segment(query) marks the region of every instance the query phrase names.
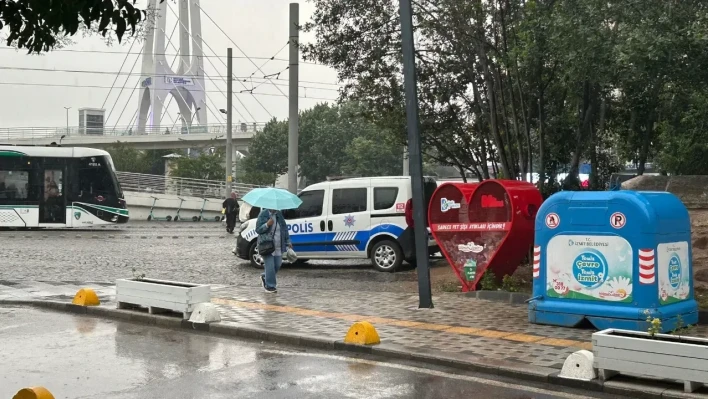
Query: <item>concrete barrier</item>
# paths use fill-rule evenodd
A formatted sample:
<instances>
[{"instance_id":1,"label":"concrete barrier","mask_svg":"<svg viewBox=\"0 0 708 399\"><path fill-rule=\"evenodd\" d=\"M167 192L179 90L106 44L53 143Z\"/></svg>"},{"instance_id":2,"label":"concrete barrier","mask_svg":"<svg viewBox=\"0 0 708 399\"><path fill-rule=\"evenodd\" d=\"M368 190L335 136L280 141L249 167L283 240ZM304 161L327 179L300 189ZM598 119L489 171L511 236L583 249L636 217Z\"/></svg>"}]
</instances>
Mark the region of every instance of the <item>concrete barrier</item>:
<instances>
[{"instance_id":1,"label":"concrete barrier","mask_svg":"<svg viewBox=\"0 0 708 399\"><path fill-rule=\"evenodd\" d=\"M181 202L176 195L156 194L125 191L124 193L128 208L130 212L130 220L135 221L144 221L148 218L153 201L153 197L158 198L154 211L155 216L163 218L169 214L173 219ZM203 203L203 199L195 197L181 196L185 199L180 212L180 219L187 221L191 221L193 216L198 216ZM204 210L204 219L214 221L216 217L221 217L222 204L223 200L211 199L207 200Z\"/></svg>"},{"instance_id":2,"label":"concrete barrier","mask_svg":"<svg viewBox=\"0 0 708 399\"><path fill-rule=\"evenodd\" d=\"M680 198L687 208L692 209L708 209L708 175L687 175L683 176L638 176L623 183L621 189L641 191L665 191L670 192Z\"/></svg>"}]
</instances>

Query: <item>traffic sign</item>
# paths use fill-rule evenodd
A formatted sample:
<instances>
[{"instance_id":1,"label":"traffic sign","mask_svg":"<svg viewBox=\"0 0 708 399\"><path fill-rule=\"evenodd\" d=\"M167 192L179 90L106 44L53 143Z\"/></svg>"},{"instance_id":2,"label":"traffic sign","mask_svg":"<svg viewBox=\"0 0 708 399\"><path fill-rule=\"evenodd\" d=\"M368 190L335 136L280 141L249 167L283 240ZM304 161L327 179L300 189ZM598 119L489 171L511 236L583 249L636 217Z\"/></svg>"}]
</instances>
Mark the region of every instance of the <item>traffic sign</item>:
<instances>
[{"instance_id":1,"label":"traffic sign","mask_svg":"<svg viewBox=\"0 0 708 399\"><path fill-rule=\"evenodd\" d=\"M620 212L616 212L611 215L610 219L610 223L612 227L616 229L620 229L623 228L626 223L626 218L624 214Z\"/></svg>"},{"instance_id":2,"label":"traffic sign","mask_svg":"<svg viewBox=\"0 0 708 399\"><path fill-rule=\"evenodd\" d=\"M560 218L558 214L554 213L550 213L546 215L545 219L545 223L548 228L554 229L558 227L560 223Z\"/></svg>"}]
</instances>

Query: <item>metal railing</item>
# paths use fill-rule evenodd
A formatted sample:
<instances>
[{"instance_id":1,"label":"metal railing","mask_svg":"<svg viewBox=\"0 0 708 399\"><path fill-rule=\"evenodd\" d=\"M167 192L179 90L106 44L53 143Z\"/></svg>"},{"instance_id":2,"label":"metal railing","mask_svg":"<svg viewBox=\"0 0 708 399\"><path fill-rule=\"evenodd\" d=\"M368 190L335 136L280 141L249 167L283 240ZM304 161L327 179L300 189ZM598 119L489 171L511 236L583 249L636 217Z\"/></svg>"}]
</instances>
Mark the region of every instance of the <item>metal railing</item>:
<instances>
[{"instance_id":1,"label":"metal railing","mask_svg":"<svg viewBox=\"0 0 708 399\"><path fill-rule=\"evenodd\" d=\"M26 139L41 138L51 138L55 137L58 139L62 136L70 137L83 136L126 136L149 135L178 134L226 134L226 125L220 124L214 124L212 125L196 125L189 127L176 126L146 127L144 131L140 132L137 128L131 126L115 127L30 127L0 128L0 140ZM232 129L234 135L243 135L249 133L254 134L262 130L266 123L235 123Z\"/></svg>"},{"instance_id":2,"label":"metal railing","mask_svg":"<svg viewBox=\"0 0 708 399\"><path fill-rule=\"evenodd\" d=\"M122 191L141 192L155 194L162 194L182 196L189 196L203 198L211 198L222 199L226 198L226 194L225 182L221 181L217 181L193 179L125 172L116 172ZM232 191L236 192L239 197L243 196L251 190L260 186L237 183L232 183Z\"/></svg>"}]
</instances>

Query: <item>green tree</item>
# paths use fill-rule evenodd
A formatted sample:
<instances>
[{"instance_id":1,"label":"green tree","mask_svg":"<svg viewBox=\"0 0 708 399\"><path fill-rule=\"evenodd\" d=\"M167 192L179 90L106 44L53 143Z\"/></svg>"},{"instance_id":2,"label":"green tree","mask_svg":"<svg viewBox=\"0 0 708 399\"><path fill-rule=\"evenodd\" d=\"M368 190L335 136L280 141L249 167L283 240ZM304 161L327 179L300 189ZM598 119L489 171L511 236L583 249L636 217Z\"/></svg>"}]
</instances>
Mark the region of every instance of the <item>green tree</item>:
<instances>
[{"instance_id":1,"label":"green tree","mask_svg":"<svg viewBox=\"0 0 708 399\"><path fill-rule=\"evenodd\" d=\"M127 31L136 33L136 26L146 17L146 11L135 7L136 0L86 0L64 1L10 0L0 0L0 29L5 29L9 32L6 38L8 46L14 46L38 53L49 51L65 38L76 34L82 26L89 29L94 29L104 36L113 31L119 42Z\"/></svg>"},{"instance_id":2,"label":"green tree","mask_svg":"<svg viewBox=\"0 0 708 399\"><path fill-rule=\"evenodd\" d=\"M170 174L175 177L205 180L223 180L225 173L224 165L225 159L225 149L216 149L213 154L208 151L203 151L196 157L184 156L176 159L175 168Z\"/></svg>"},{"instance_id":3,"label":"green tree","mask_svg":"<svg viewBox=\"0 0 708 399\"><path fill-rule=\"evenodd\" d=\"M125 143L117 142L107 147L106 151L110 154L117 171L146 174L151 172L151 165L146 158L144 153Z\"/></svg>"},{"instance_id":4,"label":"green tree","mask_svg":"<svg viewBox=\"0 0 708 399\"><path fill-rule=\"evenodd\" d=\"M388 133L368 120L365 110L357 103L347 103L340 105L319 104L312 108L301 112L299 123L299 173L307 179L308 183L323 181L329 176L337 176L346 174L371 175L400 174L402 162L402 145ZM272 120L265 127L263 131L256 134L249 148L250 155L243 160L244 182L271 185L278 176L287 172L287 154L288 122Z\"/></svg>"},{"instance_id":5,"label":"green tree","mask_svg":"<svg viewBox=\"0 0 708 399\"><path fill-rule=\"evenodd\" d=\"M245 175L245 180L254 185L253 179L260 181L263 179L268 180L273 184L278 176L286 172L288 165L287 154L288 126L287 121L278 121L274 118L266 124L263 130L255 134L249 146L249 155L245 158L241 164Z\"/></svg>"},{"instance_id":6,"label":"green tree","mask_svg":"<svg viewBox=\"0 0 708 399\"><path fill-rule=\"evenodd\" d=\"M660 123L656 128L659 133L657 139L661 142L662 148L658 153L656 160L663 171L673 174L708 174L708 92L696 90L691 90L685 95L677 95L671 105L671 109L675 110L668 119Z\"/></svg>"},{"instance_id":7,"label":"green tree","mask_svg":"<svg viewBox=\"0 0 708 399\"><path fill-rule=\"evenodd\" d=\"M237 166L237 176L236 181L248 184L268 186L273 186L278 176L278 174L274 172L264 171L260 169L258 157L251 154L239 161Z\"/></svg>"},{"instance_id":8,"label":"green tree","mask_svg":"<svg viewBox=\"0 0 708 399\"><path fill-rule=\"evenodd\" d=\"M174 153L174 150L143 150L143 156L146 162L149 166L149 172L146 173L157 175L165 175L165 161L164 156Z\"/></svg>"},{"instance_id":9,"label":"green tree","mask_svg":"<svg viewBox=\"0 0 708 399\"><path fill-rule=\"evenodd\" d=\"M343 175L368 176L375 176L398 175L402 174L403 153L402 146L395 144L387 143L382 139L376 140L375 138L364 136L360 136L352 139L346 148L345 153L346 155L342 167Z\"/></svg>"},{"instance_id":10,"label":"green tree","mask_svg":"<svg viewBox=\"0 0 708 399\"><path fill-rule=\"evenodd\" d=\"M118 171L127 172L148 174L165 175L165 161L163 157L174 152L173 150L138 150L125 143L117 142L107 147L106 150L111 156L115 166Z\"/></svg>"},{"instance_id":11,"label":"green tree","mask_svg":"<svg viewBox=\"0 0 708 399\"><path fill-rule=\"evenodd\" d=\"M708 52L708 3L700 0L675 1L653 0L497 0L487 1L432 0L413 3L422 148L427 157L482 179L492 177L521 178L538 171L541 188L546 195L558 189L557 175L569 173L563 187L577 190L580 162L591 162L591 187L602 190L608 178L624 160L634 160L643 174L644 164L654 158L672 170L683 170L675 161L700 155L701 98L708 94ZM402 142L406 132L399 22L397 3L374 0L314 0L316 11L304 30L315 34L315 41L303 48L304 57L334 67L343 83L342 101L357 101L383 132Z\"/></svg>"}]
</instances>

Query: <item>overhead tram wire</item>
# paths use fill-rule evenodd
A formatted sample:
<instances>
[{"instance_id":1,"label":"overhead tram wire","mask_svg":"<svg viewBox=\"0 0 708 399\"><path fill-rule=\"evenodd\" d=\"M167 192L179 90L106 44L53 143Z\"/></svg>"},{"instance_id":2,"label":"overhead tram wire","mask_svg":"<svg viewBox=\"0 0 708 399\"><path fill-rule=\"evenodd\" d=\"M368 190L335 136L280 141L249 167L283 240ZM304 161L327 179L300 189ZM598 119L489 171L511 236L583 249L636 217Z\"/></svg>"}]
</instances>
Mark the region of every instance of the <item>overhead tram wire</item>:
<instances>
[{"instance_id":1,"label":"overhead tram wire","mask_svg":"<svg viewBox=\"0 0 708 399\"><path fill-rule=\"evenodd\" d=\"M257 98L253 97L253 98L270 117L272 118L273 116L268 110ZM243 83L241 80L234 76L232 76L232 80L233 79L239 83L244 89L248 89L247 88ZM204 43L215 55L215 51L209 45L205 40ZM220 60L225 67L226 67L226 63L221 59ZM211 66L216 69L212 62Z\"/></svg>"},{"instance_id":2,"label":"overhead tram wire","mask_svg":"<svg viewBox=\"0 0 708 399\"><path fill-rule=\"evenodd\" d=\"M140 79L138 79L133 89L120 114L116 120L116 122L114 126L114 130L117 127L127 107L130 102L135 91L138 87L140 83ZM139 107L140 106L138 106L134 115L134 118L137 114ZM114 105L114 106L114 108L117 104L117 99ZM131 120L133 119L132 117Z\"/></svg>"},{"instance_id":3,"label":"overhead tram wire","mask_svg":"<svg viewBox=\"0 0 708 399\"><path fill-rule=\"evenodd\" d=\"M106 90L110 89L110 86L91 85L78 85L62 84L40 83L14 82L0 82L0 85L11 86L30 86L51 87L74 88L85 88L106 89ZM337 98L332 98L310 97L298 96L298 98L303 99L307 99L329 101L337 101ZM251 95L274 97L283 97L282 95L274 93L254 93ZM210 92L215 93L220 91L214 90L206 90L206 92ZM234 93L234 95L238 95L240 93Z\"/></svg>"},{"instance_id":4,"label":"overhead tram wire","mask_svg":"<svg viewBox=\"0 0 708 399\"><path fill-rule=\"evenodd\" d=\"M116 99L113 107L111 107L111 110L103 123L107 123L113 113L113 111L117 105L118 101L128 82L131 76L127 76L125 81ZM131 68L131 74L134 69L137 63L140 58L140 55L138 55L135 60ZM131 101L130 100L140 80L138 78L138 82L131 92L131 94L126 104ZM122 116L123 112L122 111L118 119L119 121ZM110 89L109 92L110 95ZM141 51L142 53L142 48Z\"/></svg>"},{"instance_id":5,"label":"overhead tram wire","mask_svg":"<svg viewBox=\"0 0 708 399\"><path fill-rule=\"evenodd\" d=\"M264 67L287 47L290 43L289 39L283 47L274 54L271 58L267 60L255 71L250 74L251 87L252 87L250 90L251 92L264 83L266 82L261 82L261 83L254 87L253 84L253 74L254 76L256 72ZM244 82L246 81L245 79Z\"/></svg>"},{"instance_id":6,"label":"overhead tram wire","mask_svg":"<svg viewBox=\"0 0 708 399\"><path fill-rule=\"evenodd\" d=\"M290 43L289 39L282 48L276 52L273 56L268 59L259 67L258 66L258 70L254 71L251 75L252 76L259 70L260 70L264 67L271 61L275 59L275 57L281 53Z\"/></svg>"},{"instance_id":7,"label":"overhead tram wire","mask_svg":"<svg viewBox=\"0 0 708 399\"><path fill-rule=\"evenodd\" d=\"M227 99L227 94L222 91L218 86L211 76L207 74L204 68L202 68L202 72L206 78L208 78L211 83L220 90L217 90L222 94L225 99ZM255 121L255 117L251 113L243 102L238 98L236 99L241 105L246 113L250 116L252 121ZM244 121L249 120L243 116L239 110L232 103L232 107L236 112Z\"/></svg>"},{"instance_id":8,"label":"overhead tram wire","mask_svg":"<svg viewBox=\"0 0 708 399\"><path fill-rule=\"evenodd\" d=\"M125 53L117 51L97 50L86 50L64 49L55 49L50 52L60 52L83 53L95 54L132 55L140 54L136 52L131 52ZM247 59L249 58L255 60L270 60L266 57L257 57L233 56L232 59ZM327 67L327 65L318 63L300 60L300 64L306 64ZM218 55L205 55L206 58L226 58L226 56ZM289 59L278 58L274 58L273 61L284 62L289 62ZM174 56L177 54L169 53L155 53L154 55ZM12 50L17 51L17 49L13 47L0 47L0 50ZM187 56L192 56L192 54L188 54Z\"/></svg>"},{"instance_id":9,"label":"overhead tram wire","mask_svg":"<svg viewBox=\"0 0 708 399\"><path fill-rule=\"evenodd\" d=\"M22 71L41 72L73 73L86 74L112 75L127 76L142 76L143 74L139 72L125 72L119 71L115 72L109 71L85 70L63 69L35 68L29 67L0 66L0 70ZM339 84L313 81L298 81L302 83L334 86L343 87ZM338 89L310 86L305 86L299 85L300 88L315 89L330 91L338 91ZM244 76L240 77L234 76L235 80L243 81L250 78L260 80L268 80L268 78ZM155 74L154 77L162 77L173 76L168 74ZM218 77L225 81L226 75L212 75L212 77ZM277 81L282 82L286 82L289 80L284 78L282 79L278 78ZM278 75L276 73L268 75L269 76ZM280 73L284 72L287 68L279 72ZM285 87L285 84L280 84L280 86ZM279 85L276 83L270 83L274 85ZM259 85L267 82L260 82Z\"/></svg>"},{"instance_id":10,"label":"overhead tram wire","mask_svg":"<svg viewBox=\"0 0 708 399\"><path fill-rule=\"evenodd\" d=\"M122 72L122 70L129 56L129 54L137 40L134 39L132 42L130 47L124 58L124 59L119 69L118 73ZM101 107L101 109L105 109L105 105L112 91L113 90L109 90L108 94L107 94ZM116 74L116 76L112 84L113 87L117 81L120 75ZM140 58L140 55L136 56L136 60ZM120 93L119 96L120 98Z\"/></svg>"},{"instance_id":11,"label":"overhead tram wire","mask_svg":"<svg viewBox=\"0 0 708 399\"><path fill-rule=\"evenodd\" d=\"M177 21L183 26L194 43L196 42L194 37L187 27L182 23L179 17L175 11L174 11L169 3L167 3L167 6L175 17L177 17ZM241 100L237 98L238 102L240 103L246 112L251 118L255 123L256 119ZM232 103L232 108L245 120L247 119L240 113L236 107ZM203 43L209 48L211 48L206 41L203 36L201 38ZM209 58L206 58L215 70L217 70L216 68ZM205 52L203 47L199 45L200 51L204 54ZM208 76L204 68L202 68L202 72L206 76ZM225 98L228 98L226 94L222 92ZM270 114L267 110L266 108L266 113ZM211 51L216 54L213 50ZM213 82L214 84L213 80L209 79Z\"/></svg>"},{"instance_id":12,"label":"overhead tram wire","mask_svg":"<svg viewBox=\"0 0 708 399\"><path fill-rule=\"evenodd\" d=\"M108 120L112 114L117 105L119 99L131 75L128 75L114 103L108 116L104 122L104 124L108 122ZM135 60L131 68L130 74L132 74L135 67L143 52L143 48L141 48L137 55ZM141 79L138 79L126 103L126 107L130 101L134 92L136 89ZM117 121L118 124L125 110L125 105ZM131 45L131 49L134 44L136 40L135 39ZM105 99L108 100L108 95L110 95L110 91ZM117 71L120 75L121 70ZM117 74L116 79L117 81L118 76ZM128 52L130 53L130 48ZM105 107L105 100L104 105ZM127 54L126 57L127 60Z\"/></svg>"},{"instance_id":13,"label":"overhead tram wire","mask_svg":"<svg viewBox=\"0 0 708 399\"><path fill-rule=\"evenodd\" d=\"M230 37L214 20L199 4L196 4L202 12L226 37L230 41L258 70L265 75L263 72L253 60L252 58L248 56L234 40L230 38ZM288 97L279 87L274 85L274 86L284 97ZM272 79L271 82L272 84Z\"/></svg>"}]
</instances>

